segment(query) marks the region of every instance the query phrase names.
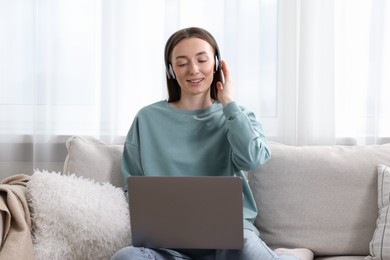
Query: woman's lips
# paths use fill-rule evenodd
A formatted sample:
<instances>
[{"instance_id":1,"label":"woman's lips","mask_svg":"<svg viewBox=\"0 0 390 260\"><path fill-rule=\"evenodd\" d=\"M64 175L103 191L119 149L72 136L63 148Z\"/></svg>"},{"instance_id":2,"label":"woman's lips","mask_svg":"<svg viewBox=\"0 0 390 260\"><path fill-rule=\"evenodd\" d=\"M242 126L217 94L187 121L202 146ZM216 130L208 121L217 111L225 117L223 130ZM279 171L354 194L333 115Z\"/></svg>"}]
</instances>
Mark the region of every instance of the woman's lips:
<instances>
[{"instance_id":1,"label":"woman's lips","mask_svg":"<svg viewBox=\"0 0 390 260\"><path fill-rule=\"evenodd\" d=\"M195 79L189 80L186 81L189 82L191 86L196 86L200 85L203 80L203 78L199 79Z\"/></svg>"}]
</instances>

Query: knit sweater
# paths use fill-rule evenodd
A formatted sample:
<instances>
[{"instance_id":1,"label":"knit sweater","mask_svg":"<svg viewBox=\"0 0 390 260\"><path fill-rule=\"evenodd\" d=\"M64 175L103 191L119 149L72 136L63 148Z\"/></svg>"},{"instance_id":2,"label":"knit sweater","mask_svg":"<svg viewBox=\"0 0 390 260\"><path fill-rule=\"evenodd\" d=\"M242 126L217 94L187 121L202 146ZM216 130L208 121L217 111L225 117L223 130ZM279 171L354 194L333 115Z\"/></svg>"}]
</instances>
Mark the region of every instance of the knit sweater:
<instances>
[{"instance_id":1,"label":"knit sweater","mask_svg":"<svg viewBox=\"0 0 390 260\"><path fill-rule=\"evenodd\" d=\"M244 227L258 232L253 223L257 215L257 209L252 193L246 180L245 171L253 170L267 161L270 157L270 151L261 125L256 119L254 114L233 102L224 106L216 100L209 108L198 110L178 110L164 100L145 107L138 112L129 131L125 142L122 163L122 173L124 177L124 191L127 192L127 179L130 175L161 176L242 176L243 184L243 205Z\"/></svg>"}]
</instances>

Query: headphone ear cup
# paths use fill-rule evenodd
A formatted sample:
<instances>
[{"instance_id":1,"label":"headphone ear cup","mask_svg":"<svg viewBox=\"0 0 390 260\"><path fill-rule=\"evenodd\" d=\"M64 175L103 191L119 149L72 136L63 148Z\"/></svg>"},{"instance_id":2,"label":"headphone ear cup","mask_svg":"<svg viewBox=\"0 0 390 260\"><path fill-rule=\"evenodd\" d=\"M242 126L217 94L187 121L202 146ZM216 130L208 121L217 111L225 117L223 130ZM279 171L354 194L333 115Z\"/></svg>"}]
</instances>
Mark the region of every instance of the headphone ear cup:
<instances>
[{"instance_id":1,"label":"headphone ear cup","mask_svg":"<svg viewBox=\"0 0 390 260\"><path fill-rule=\"evenodd\" d=\"M168 78L171 79L175 79L175 75L171 64L169 64L168 69Z\"/></svg>"},{"instance_id":2,"label":"headphone ear cup","mask_svg":"<svg viewBox=\"0 0 390 260\"><path fill-rule=\"evenodd\" d=\"M215 72L219 70L218 69L220 68L220 63L218 58L216 54L215 56Z\"/></svg>"}]
</instances>

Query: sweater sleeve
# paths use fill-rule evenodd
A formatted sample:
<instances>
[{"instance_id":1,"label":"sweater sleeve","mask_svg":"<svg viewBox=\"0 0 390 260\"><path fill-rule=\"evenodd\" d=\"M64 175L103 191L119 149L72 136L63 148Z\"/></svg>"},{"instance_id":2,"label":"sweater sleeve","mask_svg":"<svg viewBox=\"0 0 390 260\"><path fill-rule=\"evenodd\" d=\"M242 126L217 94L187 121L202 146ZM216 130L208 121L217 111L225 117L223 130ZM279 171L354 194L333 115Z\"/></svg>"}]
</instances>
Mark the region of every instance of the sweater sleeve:
<instances>
[{"instance_id":1,"label":"sweater sleeve","mask_svg":"<svg viewBox=\"0 0 390 260\"><path fill-rule=\"evenodd\" d=\"M143 173L141 162L140 149L139 139L138 126L138 122L136 118L130 129L125 142L124 147L123 154L121 162L121 167L122 173L124 180L124 185L123 189L127 195L128 188L127 179L130 176L138 175L142 175Z\"/></svg>"},{"instance_id":2,"label":"sweater sleeve","mask_svg":"<svg viewBox=\"0 0 390 260\"><path fill-rule=\"evenodd\" d=\"M257 121L253 112L248 111L242 107L240 108L234 101L225 106L223 111L226 118L227 136L228 139L232 148L232 158L233 162L238 169L246 171L253 170L263 164L271 157L271 153L269 149L267 140L264 134L261 124Z\"/></svg>"}]
</instances>

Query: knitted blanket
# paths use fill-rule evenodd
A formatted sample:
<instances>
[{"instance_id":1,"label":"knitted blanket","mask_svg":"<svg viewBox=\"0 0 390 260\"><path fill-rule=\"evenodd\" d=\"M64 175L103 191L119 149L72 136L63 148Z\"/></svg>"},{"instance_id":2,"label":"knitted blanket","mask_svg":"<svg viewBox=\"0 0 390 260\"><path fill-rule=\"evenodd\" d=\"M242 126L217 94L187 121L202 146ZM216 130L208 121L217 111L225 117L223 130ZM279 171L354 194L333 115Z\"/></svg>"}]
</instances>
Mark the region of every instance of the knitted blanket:
<instances>
[{"instance_id":1,"label":"knitted blanket","mask_svg":"<svg viewBox=\"0 0 390 260\"><path fill-rule=\"evenodd\" d=\"M27 201L25 195L27 182L31 179L29 175L18 174L7 178L0 182L0 213L2 213L4 226L0 255L0 259L34 259L34 253L31 232L31 223L30 214Z\"/></svg>"}]
</instances>

